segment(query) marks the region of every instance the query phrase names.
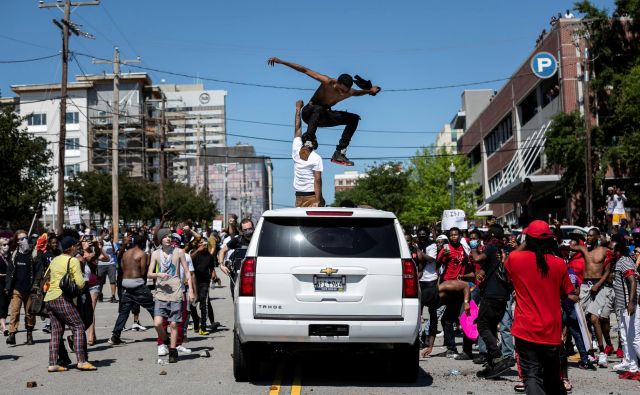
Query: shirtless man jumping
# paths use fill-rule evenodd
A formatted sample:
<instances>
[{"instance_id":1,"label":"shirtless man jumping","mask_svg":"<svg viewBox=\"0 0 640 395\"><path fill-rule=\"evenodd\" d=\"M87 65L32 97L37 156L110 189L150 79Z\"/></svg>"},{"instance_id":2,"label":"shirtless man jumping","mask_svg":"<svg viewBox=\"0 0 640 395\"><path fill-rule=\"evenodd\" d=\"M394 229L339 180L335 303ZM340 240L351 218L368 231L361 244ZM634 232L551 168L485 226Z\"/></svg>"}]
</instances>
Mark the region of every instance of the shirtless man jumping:
<instances>
[{"instance_id":1,"label":"shirtless man jumping","mask_svg":"<svg viewBox=\"0 0 640 395\"><path fill-rule=\"evenodd\" d=\"M606 265L607 248L599 246L600 232L597 228L593 228L588 231L586 239L587 246L577 244L570 246L571 251L581 252L585 259L584 274L584 280L580 288L580 302L584 310L595 330L599 350L598 365L602 367L607 367L607 351L604 345L603 338L607 340L607 345L611 343L609 335L610 329L609 318L613 309L613 289L609 277L611 269L610 265Z\"/></svg>"},{"instance_id":2,"label":"shirtless man jumping","mask_svg":"<svg viewBox=\"0 0 640 395\"><path fill-rule=\"evenodd\" d=\"M122 343L120 336L131 311L136 304L146 309L150 314L153 319L154 315L154 302L152 294L146 284L146 280L149 263L149 257L145 252L147 237L146 232L141 231L131 237L131 243L133 247L126 250L122 258L122 263L123 277L122 284L123 292L120 300L119 313L109 343L113 345L117 345Z\"/></svg>"},{"instance_id":3,"label":"shirtless man jumping","mask_svg":"<svg viewBox=\"0 0 640 395\"><path fill-rule=\"evenodd\" d=\"M343 111L335 111L330 108L340 102L352 96L362 96L368 94L374 96L380 91L380 87L372 86L368 89L356 90L352 89L353 79L349 74L342 74L336 79L319 73L300 65L282 60L276 57L268 58L267 65L283 64L320 82L320 85L308 103L302 110L302 118L308 125L307 131L302 137L303 141L316 141L316 127L331 127L341 125L346 125L331 161L335 163L347 166L354 166L353 162L346 157L346 149L358 125L360 119L358 115Z\"/></svg>"}]
</instances>

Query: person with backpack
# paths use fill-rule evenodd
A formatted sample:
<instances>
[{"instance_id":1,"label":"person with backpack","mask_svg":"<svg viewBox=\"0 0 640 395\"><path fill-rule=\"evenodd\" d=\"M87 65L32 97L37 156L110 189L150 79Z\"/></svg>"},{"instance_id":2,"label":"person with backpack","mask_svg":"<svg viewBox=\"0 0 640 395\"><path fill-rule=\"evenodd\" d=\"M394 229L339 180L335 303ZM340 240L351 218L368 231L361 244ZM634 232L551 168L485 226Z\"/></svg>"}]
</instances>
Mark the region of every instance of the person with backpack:
<instances>
[{"instance_id":1,"label":"person with backpack","mask_svg":"<svg viewBox=\"0 0 640 395\"><path fill-rule=\"evenodd\" d=\"M254 230L254 225L251 219L245 217L241 223L240 235L236 236L223 246L218 254L218 261L222 271L230 277L231 281L231 287L230 287L232 298L234 298L234 287L237 276L240 269L240 265L246 253L247 248L251 240ZM229 259L231 268L225 265L225 255L228 250L235 250Z\"/></svg>"},{"instance_id":2,"label":"person with backpack","mask_svg":"<svg viewBox=\"0 0 640 395\"><path fill-rule=\"evenodd\" d=\"M478 315L477 324L479 334L486 346L487 351L486 358L486 367L477 373L478 377L490 379L496 378L512 367L516 362L509 356L504 356L498 344L497 333L499 324L504 316L511 293L511 286L506 278L502 260L504 244L504 232L502 226L496 224L489 226L487 240L482 253L478 252L478 241L472 240L470 244L473 260L480 265L480 270L475 274L481 285L481 300Z\"/></svg>"},{"instance_id":3,"label":"person with backpack","mask_svg":"<svg viewBox=\"0 0 640 395\"><path fill-rule=\"evenodd\" d=\"M9 336L5 342L10 345L16 345L16 335L20 318L20 310L24 305L25 319L25 327L27 332L25 345L34 345L32 332L35 326L35 315L30 313L31 300L29 296L32 290L36 274L39 270L38 261L34 259L26 231L22 230L18 230L14 235L12 241L13 251L9 260L7 268L5 290L11 301Z\"/></svg>"}]
</instances>

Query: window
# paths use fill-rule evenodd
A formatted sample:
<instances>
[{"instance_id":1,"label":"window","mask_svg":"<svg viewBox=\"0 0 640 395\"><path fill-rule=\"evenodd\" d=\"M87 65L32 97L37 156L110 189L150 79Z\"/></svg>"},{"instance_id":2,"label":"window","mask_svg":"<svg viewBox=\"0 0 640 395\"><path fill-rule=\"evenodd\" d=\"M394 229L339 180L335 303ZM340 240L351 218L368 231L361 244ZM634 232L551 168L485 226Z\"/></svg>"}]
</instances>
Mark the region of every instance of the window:
<instances>
[{"instance_id":1,"label":"window","mask_svg":"<svg viewBox=\"0 0 640 395\"><path fill-rule=\"evenodd\" d=\"M79 112L67 112L66 115L66 123L69 124L79 124Z\"/></svg>"},{"instance_id":2,"label":"window","mask_svg":"<svg viewBox=\"0 0 640 395\"><path fill-rule=\"evenodd\" d=\"M502 172L499 172L491 178L490 177L489 184L489 191L491 195L495 194L498 190L498 187L502 177Z\"/></svg>"},{"instance_id":3,"label":"window","mask_svg":"<svg viewBox=\"0 0 640 395\"><path fill-rule=\"evenodd\" d=\"M109 138L107 136L103 135L97 138L97 148L102 149L108 149L109 142Z\"/></svg>"},{"instance_id":4,"label":"window","mask_svg":"<svg viewBox=\"0 0 640 395\"><path fill-rule=\"evenodd\" d=\"M80 148L79 142L79 138L69 138L65 139L65 149L68 150L79 150Z\"/></svg>"},{"instance_id":5,"label":"window","mask_svg":"<svg viewBox=\"0 0 640 395\"><path fill-rule=\"evenodd\" d=\"M484 139L485 144L485 148L487 156L491 155L496 151L513 135L511 113L509 113Z\"/></svg>"},{"instance_id":6,"label":"window","mask_svg":"<svg viewBox=\"0 0 640 395\"><path fill-rule=\"evenodd\" d=\"M309 257L390 258L400 258L400 252L393 220L385 218L311 218L282 217L269 217L264 220L258 247L258 255L268 257Z\"/></svg>"},{"instance_id":7,"label":"window","mask_svg":"<svg viewBox=\"0 0 640 395\"><path fill-rule=\"evenodd\" d=\"M45 113L42 113L38 114L32 114L27 117L27 121L29 126L33 126L46 125L47 123L47 118Z\"/></svg>"},{"instance_id":8,"label":"window","mask_svg":"<svg viewBox=\"0 0 640 395\"><path fill-rule=\"evenodd\" d=\"M537 89L535 89L519 104L520 113L520 117L521 125L524 125L530 120L537 114L539 110L537 96Z\"/></svg>"},{"instance_id":9,"label":"window","mask_svg":"<svg viewBox=\"0 0 640 395\"><path fill-rule=\"evenodd\" d=\"M79 163L77 164L65 165L65 177L72 177L76 175L76 174L80 172L80 165Z\"/></svg>"}]
</instances>

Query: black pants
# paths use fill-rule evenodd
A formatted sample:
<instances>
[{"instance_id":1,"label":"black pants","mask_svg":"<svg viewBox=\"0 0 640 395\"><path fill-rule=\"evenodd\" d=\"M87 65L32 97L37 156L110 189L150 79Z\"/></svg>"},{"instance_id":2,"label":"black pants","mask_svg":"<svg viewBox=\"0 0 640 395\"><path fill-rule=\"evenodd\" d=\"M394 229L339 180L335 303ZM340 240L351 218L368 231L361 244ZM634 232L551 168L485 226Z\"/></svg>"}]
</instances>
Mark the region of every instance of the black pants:
<instances>
[{"instance_id":1,"label":"black pants","mask_svg":"<svg viewBox=\"0 0 640 395\"><path fill-rule=\"evenodd\" d=\"M458 352L455 341L454 327L454 323L458 322L462 306L462 299L448 301L446 309L441 319L441 323L443 328L444 342L445 347L450 351ZM463 334L463 352L472 355L472 341Z\"/></svg>"},{"instance_id":2,"label":"black pants","mask_svg":"<svg viewBox=\"0 0 640 395\"><path fill-rule=\"evenodd\" d=\"M515 337L515 344L517 353L519 357L520 368L525 386L527 395L550 394L567 394L561 379L560 362L560 345L548 345L529 342Z\"/></svg>"},{"instance_id":3,"label":"black pants","mask_svg":"<svg viewBox=\"0 0 640 395\"><path fill-rule=\"evenodd\" d=\"M198 300L200 311L200 316L198 316L198 312L196 306L192 305L190 309L191 317L194 323L194 328L197 332L200 328L205 329L208 316L211 326L213 326L214 320L214 315L211 303L209 299L209 291L210 283L198 283L197 286L198 296Z\"/></svg>"},{"instance_id":4,"label":"black pants","mask_svg":"<svg viewBox=\"0 0 640 395\"><path fill-rule=\"evenodd\" d=\"M501 322L505 312L507 301L503 299L497 299L486 297L481 300L477 321L477 326L479 334L485 343L487 348L487 354L490 360L498 359L502 356L501 350L498 346L497 332L499 323Z\"/></svg>"},{"instance_id":5,"label":"black pants","mask_svg":"<svg viewBox=\"0 0 640 395\"><path fill-rule=\"evenodd\" d=\"M134 306L141 306L147 310L151 316L152 320L154 317L154 309L155 305L152 294L146 285L142 285L135 288L126 288L124 289L120 300L118 317L114 326L113 333L114 335L119 336L124 328L130 313Z\"/></svg>"},{"instance_id":6,"label":"black pants","mask_svg":"<svg viewBox=\"0 0 640 395\"><path fill-rule=\"evenodd\" d=\"M351 139L357 128L360 118L357 114L341 111L335 111L323 106L310 104L306 104L301 111L301 116L304 122L308 124L306 135L311 139L316 139L316 131L318 127L331 127L341 125L346 125L336 149L339 150L346 149L349 144Z\"/></svg>"},{"instance_id":7,"label":"black pants","mask_svg":"<svg viewBox=\"0 0 640 395\"><path fill-rule=\"evenodd\" d=\"M429 316L429 321L428 336L435 336L437 331L437 310L440 304L437 280L432 281L420 281L421 297L422 307L427 307Z\"/></svg>"}]
</instances>

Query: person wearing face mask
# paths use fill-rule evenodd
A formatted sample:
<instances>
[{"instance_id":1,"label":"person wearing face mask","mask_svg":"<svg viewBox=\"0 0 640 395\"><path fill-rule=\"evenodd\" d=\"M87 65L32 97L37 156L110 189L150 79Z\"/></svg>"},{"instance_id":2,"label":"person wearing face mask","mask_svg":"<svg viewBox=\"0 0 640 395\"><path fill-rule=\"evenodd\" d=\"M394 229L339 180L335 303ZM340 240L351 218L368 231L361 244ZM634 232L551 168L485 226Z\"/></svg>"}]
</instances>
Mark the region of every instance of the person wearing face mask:
<instances>
[{"instance_id":1,"label":"person wearing face mask","mask_svg":"<svg viewBox=\"0 0 640 395\"><path fill-rule=\"evenodd\" d=\"M9 298L5 291L6 283L6 275L9 262L9 239L5 237L0 237L0 330L4 336L8 336L9 332L6 328L6 319L8 314Z\"/></svg>"},{"instance_id":2,"label":"person wearing face mask","mask_svg":"<svg viewBox=\"0 0 640 395\"><path fill-rule=\"evenodd\" d=\"M246 253L246 251L252 237L254 229L254 225L251 219L245 218L241 223L241 234L232 239L222 247L218 255L218 261L220 264L221 270L226 274L230 276L232 283L232 287L230 287L232 297L234 297L233 290L236 278L240 268L240 264ZM235 250L230 259L232 263L230 268L224 265L224 259L226 252L230 249Z\"/></svg>"},{"instance_id":3,"label":"person wearing face mask","mask_svg":"<svg viewBox=\"0 0 640 395\"><path fill-rule=\"evenodd\" d=\"M27 337L26 344L30 345L34 344L32 333L35 325L35 316L28 312L31 302L29 296L33 286L35 275L38 271L37 262L33 259L30 246L28 240L27 232L23 230L19 230L15 233L12 241L16 248L12 255L8 265L5 289L11 300L11 313L9 335L6 342L12 345L16 344L15 336L17 331L20 315L20 310L24 305L25 317L25 327L27 331Z\"/></svg>"},{"instance_id":4,"label":"person wearing face mask","mask_svg":"<svg viewBox=\"0 0 640 395\"><path fill-rule=\"evenodd\" d=\"M420 284L422 307L428 308L429 320L427 334L421 354L423 358L430 354L433 348L437 330L437 310L439 306L438 274L436 266L437 248L436 244L429 238L428 228L420 227L417 233L417 241L414 245L416 252L416 260L418 264L420 275L419 285Z\"/></svg>"}]
</instances>

